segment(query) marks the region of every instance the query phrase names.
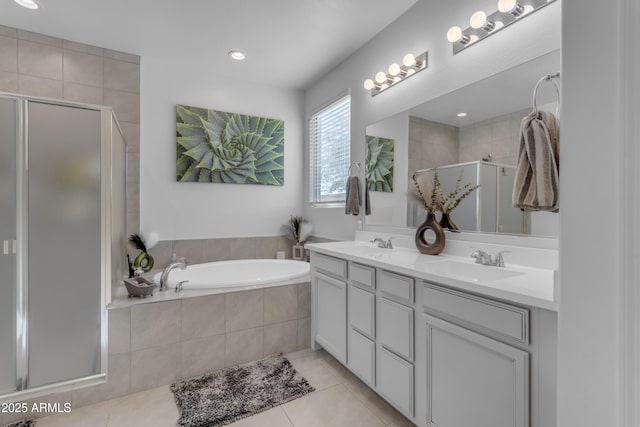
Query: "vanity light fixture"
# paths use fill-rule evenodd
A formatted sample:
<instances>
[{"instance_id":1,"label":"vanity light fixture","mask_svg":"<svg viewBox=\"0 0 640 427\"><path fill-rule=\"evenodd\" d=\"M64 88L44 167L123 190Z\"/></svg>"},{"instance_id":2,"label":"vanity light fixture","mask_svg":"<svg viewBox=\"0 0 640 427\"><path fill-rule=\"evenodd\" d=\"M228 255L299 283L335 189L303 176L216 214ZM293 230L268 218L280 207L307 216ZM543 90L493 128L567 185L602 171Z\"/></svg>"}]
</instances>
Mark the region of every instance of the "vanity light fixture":
<instances>
[{"instance_id":1,"label":"vanity light fixture","mask_svg":"<svg viewBox=\"0 0 640 427\"><path fill-rule=\"evenodd\" d=\"M463 30L460 26L454 26L450 27L446 35L447 39L453 46L453 53L456 54L478 41L483 39L495 33L499 30L555 1L556 0L497 0L497 10L489 15L485 12L480 10L472 14L469 20L469 27Z\"/></svg>"},{"instance_id":2,"label":"vanity light fixture","mask_svg":"<svg viewBox=\"0 0 640 427\"><path fill-rule=\"evenodd\" d=\"M23 7L34 10L39 8L39 5L33 0L14 0L17 4Z\"/></svg>"},{"instance_id":3,"label":"vanity light fixture","mask_svg":"<svg viewBox=\"0 0 640 427\"><path fill-rule=\"evenodd\" d=\"M425 52L417 57L409 53L403 57L402 64L392 63L388 68L386 72L382 71L377 72L373 78L366 79L363 85L365 89L371 91L371 97L375 96L386 89L427 68L428 64L428 52Z\"/></svg>"},{"instance_id":4,"label":"vanity light fixture","mask_svg":"<svg viewBox=\"0 0 640 427\"><path fill-rule=\"evenodd\" d=\"M245 59L246 57L246 55L240 51L232 50L228 52L228 54L232 59L240 61Z\"/></svg>"}]
</instances>

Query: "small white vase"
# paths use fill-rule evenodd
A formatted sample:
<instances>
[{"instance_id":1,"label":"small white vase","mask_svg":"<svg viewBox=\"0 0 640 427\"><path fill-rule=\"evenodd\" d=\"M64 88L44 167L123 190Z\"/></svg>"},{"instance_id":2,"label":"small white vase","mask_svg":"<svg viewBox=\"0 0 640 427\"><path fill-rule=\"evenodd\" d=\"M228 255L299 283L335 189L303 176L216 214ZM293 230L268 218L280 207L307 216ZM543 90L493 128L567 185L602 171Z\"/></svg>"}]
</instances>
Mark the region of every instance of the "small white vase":
<instances>
[{"instance_id":1,"label":"small white vase","mask_svg":"<svg viewBox=\"0 0 640 427\"><path fill-rule=\"evenodd\" d=\"M292 258L296 260L304 260L305 256L304 257L305 253L303 244L297 244L293 245L292 250Z\"/></svg>"}]
</instances>

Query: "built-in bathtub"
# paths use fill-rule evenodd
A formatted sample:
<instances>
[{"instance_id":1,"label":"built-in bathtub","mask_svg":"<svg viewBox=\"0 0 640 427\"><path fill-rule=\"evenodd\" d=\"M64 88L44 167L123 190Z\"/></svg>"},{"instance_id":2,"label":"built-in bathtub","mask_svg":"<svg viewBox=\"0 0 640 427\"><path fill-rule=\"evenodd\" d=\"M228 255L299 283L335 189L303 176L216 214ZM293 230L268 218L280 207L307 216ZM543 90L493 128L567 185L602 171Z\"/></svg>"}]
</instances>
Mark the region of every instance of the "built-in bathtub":
<instances>
[{"instance_id":1,"label":"built-in bathtub","mask_svg":"<svg viewBox=\"0 0 640 427\"><path fill-rule=\"evenodd\" d=\"M173 290L178 282L186 282L182 285L184 290L195 289L214 289L274 284L297 279L304 279L309 273L309 264L302 261L270 259L247 259L243 260L220 261L190 265L184 270L175 269L170 273L168 287ZM161 272L154 276L155 283L159 283Z\"/></svg>"},{"instance_id":2,"label":"built-in bathtub","mask_svg":"<svg viewBox=\"0 0 640 427\"><path fill-rule=\"evenodd\" d=\"M170 272L168 290L160 292L157 288L152 296L145 298L128 297L126 290L122 284L108 307L108 383L72 391L74 407L109 399L172 383L182 378L188 378L259 359L271 354L295 352L309 347L311 332L311 294L309 264L301 261L252 259L246 260L222 261L191 265L184 271L178 269ZM189 280L178 293L175 289L176 283Z\"/></svg>"}]
</instances>

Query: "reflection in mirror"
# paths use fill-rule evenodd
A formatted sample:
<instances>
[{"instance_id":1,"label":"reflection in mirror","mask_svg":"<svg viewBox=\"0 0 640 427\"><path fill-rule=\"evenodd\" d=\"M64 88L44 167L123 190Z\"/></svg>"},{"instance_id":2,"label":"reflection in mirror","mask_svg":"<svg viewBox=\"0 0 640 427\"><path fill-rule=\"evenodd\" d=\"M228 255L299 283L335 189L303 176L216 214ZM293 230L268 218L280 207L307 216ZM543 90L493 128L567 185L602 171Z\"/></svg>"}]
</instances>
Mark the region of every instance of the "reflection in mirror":
<instances>
[{"instance_id":1,"label":"reflection in mirror","mask_svg":"<svg viewBox=\"0 0 640 427\"><path fill-rule=\"evenodd\" d=\"M520 138L520 121L533 110L532 93L540 77L556 72L560 66L560 51L555 51L371 125L367 127L365 134L395 140L394 184L392 193L370 192L372 213L365 218L366 226L415 227L424 221L425 213L421 206L406 196L412 185L411 176L416 171L427 171L437 168L444 192L452 191L462 170L463 176L461 184L480 184L480 188L463 200L450 216L461 231L543 236L557 236L559 224L558 213L542 212L524 213L510 205ZM540 87L538 95L538 108L555 113L558 103L557 95L552 85Z\"/></svg>"}]
</instances>

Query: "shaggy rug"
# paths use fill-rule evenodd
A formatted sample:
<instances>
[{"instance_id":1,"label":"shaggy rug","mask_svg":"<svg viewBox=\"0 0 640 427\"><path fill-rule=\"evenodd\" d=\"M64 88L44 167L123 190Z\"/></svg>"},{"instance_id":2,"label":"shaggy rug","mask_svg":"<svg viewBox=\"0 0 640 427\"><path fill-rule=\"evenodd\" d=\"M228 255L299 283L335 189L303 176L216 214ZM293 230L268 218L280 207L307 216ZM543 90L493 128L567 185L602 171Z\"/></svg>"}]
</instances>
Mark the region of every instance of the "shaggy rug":
<instances>
[{"instance_id":1,"label":"shaggy rug","mask_svg":"<svg viewBox=\"0 0 640 427\"><path fill-rule=\"evenodd\" d=\"M295 399L315 390L292 366L290 362L282 355L276 355L247 365L234 367L175 383L170 386L180 413L178 425L186 427L211 427L227 425L239 419L247 417Z\"/></svg>"},{"instance_id":2,"label":"shaggy rug","mask_svg":"<svg viewBox=\"0 0 640 427\"><path fill-rule=\"evenodd\" d=\"M4 427L31 427L35 426L36 422L33 418L28 420L23 420L8 424Z\"/></svg>"}]
</instances>

